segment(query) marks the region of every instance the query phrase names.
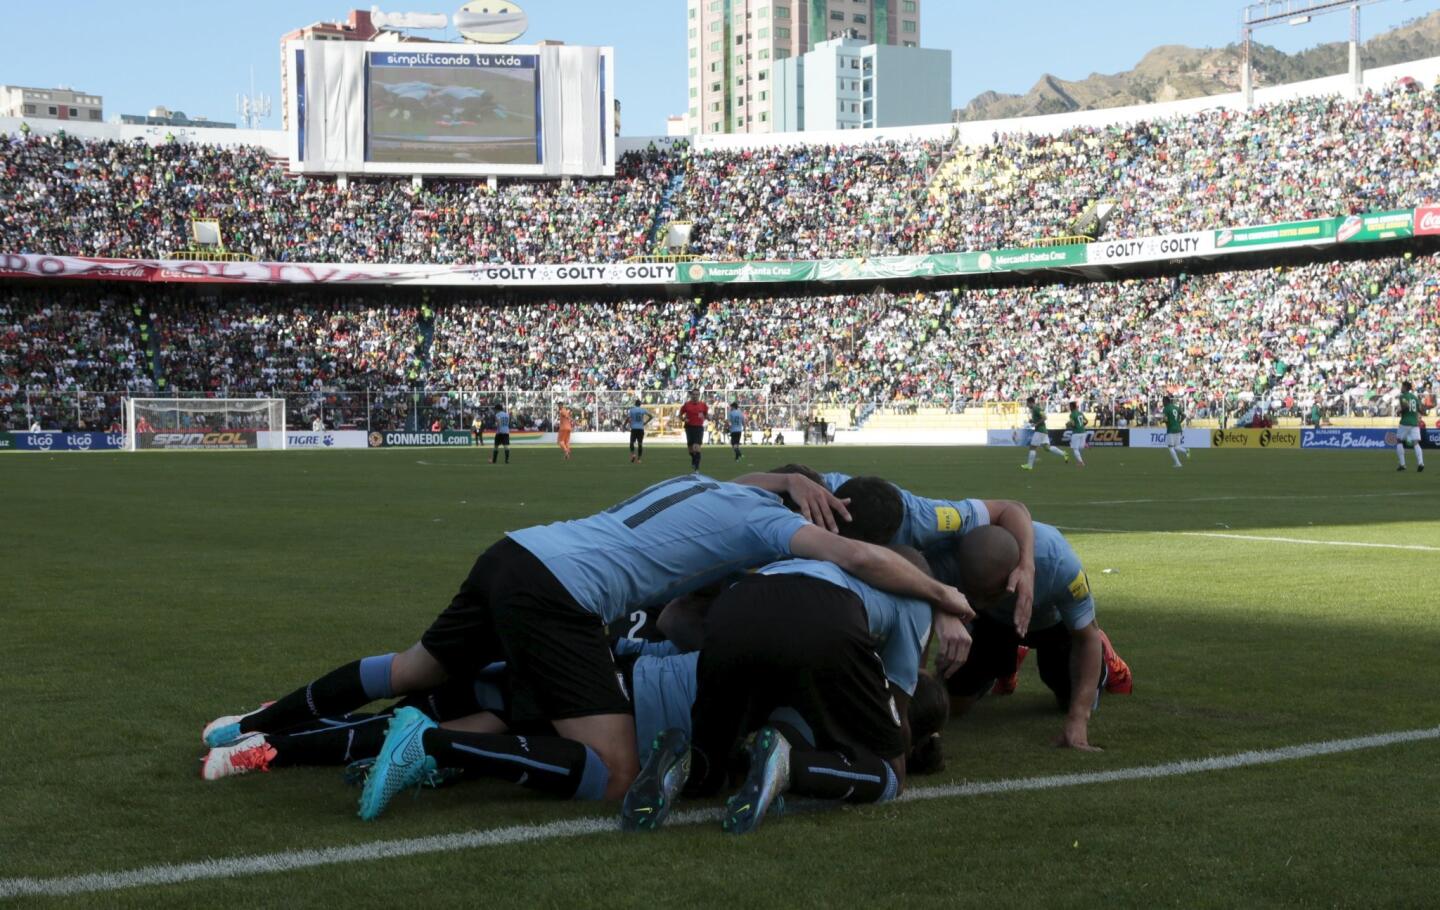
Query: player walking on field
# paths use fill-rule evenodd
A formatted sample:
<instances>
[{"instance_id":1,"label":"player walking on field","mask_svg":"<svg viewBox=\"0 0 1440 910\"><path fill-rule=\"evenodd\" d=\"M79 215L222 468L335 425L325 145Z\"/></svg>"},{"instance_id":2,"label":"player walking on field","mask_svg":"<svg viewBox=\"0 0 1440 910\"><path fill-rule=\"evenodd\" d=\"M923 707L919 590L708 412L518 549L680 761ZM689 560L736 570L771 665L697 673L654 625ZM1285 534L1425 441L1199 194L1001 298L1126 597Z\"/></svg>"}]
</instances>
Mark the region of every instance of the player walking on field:
<instances>
[{"instance_id":1,"label":"player walking on field","mask_svg":"<svg viewBox=\"0 0 1440 910\"><path fill-rule=\"evenodd\" d=\"M1188 461L1191 452L1184 445L1184 432L1183 427L1184 415L1179 406L1175 404L1172 397L1167 395L1163 397L1163 417L1166 426L1167 440L1167 445L1174 467L1178 469L1182 467L1178 454L1184 454Z\"/></svg>"},{"instance_id":2,"label":"player walking on field","mask_svg":"<svg viewBox=\"0 0 1440 910\"><path fill-rule=\"evenodd\" d=\"M1070 411L1067 427L1071 434L1070 444L1077 466L1082 468L1086 465L1083 460L1082 452L1088 441L1087 420L1078 408L1078 403L1074 401L1069 403Z\"/></svg>"},{"instance_id":3,"label":"player walking on field","mask_svg":"<svg viewBox=\"0 0 1440 910\"><path fill-rule=\"evenodd\" d=\"M1026 404L1030 409L1029 450L1027 463L1020 466L1022 470L1033 471L1039 447L1043 445L1050 452L1069 463L1069 454L1051 444L1046 423L1046 415L1043 407L1037 404L1035 398L1032 396L1026 399Z\"/></svg>"},{"instance_id":4,"label":"player walking on field","mask_svg":"<svg viewBox=\"0 0 1440 910\"><path fill-rule=\"evenodd\" d=\"M730 437L730 442L736 461L741 460L741 443L742 435L745 429L745 417L738 402L732 402L728 417Z\"/></svg>"},{"instance_id":5,"label":"player walking on field","mask_svg":"<svg viewBox=\"0 0 1440 910\"><path fill-rule=\"evenodd\" d=\"M571 460L571 436L573 428L573 417L568 407L563 406L559 409L558 420L558 444L564 454L564 460Z\"/></svg>"},{"instance_id":6,"label":"player walking on field","mask_svg":"<svg viewBox=\"0 0 1440 910\"><path fill-rule=\"evenodd\" d=\"M1399 401L1400 419L1396 434L1395 450L1399 461L1397 471L1402 472L1406 470L1405 446L1411 443L1417 462L1417 472L1423 472L1424 466L1419 422L1420 418L1420 403L1418 397L1413 391L1411 382L1403 381Z\"/></svg>"},{"instance_id":7,"label":"player walking on field","mask_svg":"<svg viewBox=\"0 0 1440 910\"><path fill-rule=\"evenodd\" d=\"M701 451L704 439L704 432L709 411L708 405L701 401L699 390L691 390L689 399L680 409L684 424L687 447L690 455L692 471L698 473L701 462Z\"/></svg>"},{"instance_id":8,"label":"player walking on field","mask_svg":"<svg viewBox=\"0 0 1440 910\"><path fill-rule=\"evenodd\" d=\"M639 463L643 458L644 441L647 424L654 419L654 415L643 407L640 400L636 399L633 406L628 413L630 432L629 446L631 463Z\"/></svg>"}]
</instances>

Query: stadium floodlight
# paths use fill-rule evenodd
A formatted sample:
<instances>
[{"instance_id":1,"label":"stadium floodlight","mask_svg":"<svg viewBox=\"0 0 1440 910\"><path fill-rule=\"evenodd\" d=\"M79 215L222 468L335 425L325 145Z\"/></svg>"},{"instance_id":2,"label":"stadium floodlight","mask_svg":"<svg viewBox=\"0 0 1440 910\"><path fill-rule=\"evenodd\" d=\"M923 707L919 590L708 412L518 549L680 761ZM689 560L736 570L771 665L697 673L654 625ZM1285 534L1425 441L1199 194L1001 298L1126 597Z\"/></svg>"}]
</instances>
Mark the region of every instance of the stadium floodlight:
<instances>
[{"instance_id":1,"label":"stadium floodlight","mask_svg":"<svg viewBox=\"0 0 1440 910\"><path fill-rule=\"evenodd\" d=\"M247 449L286 449L285 401L281 399L255 398L229 399L193 398L124 398L123 403L126 451L157 450L212 451Z\"/></svg>"},{"instance_id":2,"label":"stadium floodlight","mask_svg":"<svg viewBox=\"0 0 1440 910\"><path fill-rule=\"evenodd\" d=\"M1349 71L1356 91L1361 87L1361 73L1359 59L1360 7L1385 1L1381 0L1260 0L1244 7L1242 11L1241 32L1242 39L1241 88L1247 108L1253 105L1253 82L1251 45L1254 30L1283 23L1292 26L1306 25L1316 16L1348 9L1351 14L1351 31L1349 53Z\"/></svg>"}]
</instances>

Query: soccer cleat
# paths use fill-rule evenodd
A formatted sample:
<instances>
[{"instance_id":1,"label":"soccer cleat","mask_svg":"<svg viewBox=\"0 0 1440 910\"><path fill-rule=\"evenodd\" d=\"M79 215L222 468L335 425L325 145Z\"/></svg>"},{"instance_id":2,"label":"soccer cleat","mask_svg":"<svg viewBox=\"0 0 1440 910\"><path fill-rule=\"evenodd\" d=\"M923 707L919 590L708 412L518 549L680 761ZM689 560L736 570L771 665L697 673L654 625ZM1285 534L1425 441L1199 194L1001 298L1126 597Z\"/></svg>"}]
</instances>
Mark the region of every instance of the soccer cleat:
<instances>
[{"instance_id":1,"label":"soccer cleat","mask_svg":"<svg viewBox=\"0 0 1440 910\"><path fill-rule=\"evenodd\" d=\"M1033 471L1033 465L1023 464L1018 467L1022 470L1027 471Z\"/></svg>"},{"instance_id":2,"label":"soccer cleat","mask_svg":"<svg viewBox=\"0 0 1440 910\"><path fill-rule=\"evenodd\" d=\"M784 805L783 793L789 789L791 746L781 733L773 727L766 726L759 730L749 748L750 770L740 790L727 800L722 829L727 832L737 834L749 833L759 826L764 816L773 803L777 811L783 811Z\"/></svg>"},{"instance_id":3,"label":"soccer cleat","mask_svg":"<svg viewBox=\"0 0 1440 910\"><path fill-rule=\"evenodd\" d=\"M1421 464L1417 466L1417 473L1422 473L1425 469L1425 465Z\"/></svg>"},{"instance_id":4,"label":"soccer cleat","mask_svg":"<svg viewBox=\"0 0 1440 910\"><path fill-rule=\"evenodd\" d=\"M1397 472L1402 472L1406 471L1406 469L1405 465L1400 465L1396 468Z\"/></svg>"},{"instance_id":5,"label":"soccer cleat","mask_svg":"<svg viewBox=\"0 0 1440 910\"><path fill-rule=\"evenodd\" d=\"M436 768L435 760L424 752L423 733L439 726L416 708L405 707L397 710L388 725L386 738L374 763L366 777L359 804L359 817L364 820L373 820L382 813L392 798L403 789L421 786Z\"/></svg>"},{"instance_id":6,"label":"soccer cleat","mask_svg":"<svg viewBox=\"0 0 1440 910\"><path fill-rule=\"evenodd\" d=\"M1008 695L1013 694L1018 686L1018 672L1028 654L1029 648L1023 645L1017 646L1016 669L1012 674L996 681L991 691L991 695Z\"/></svg>"},{"instance_id":7,"label":"soccer cleat","mask_svg":"<svg viewBox=\"0 0 1440 910\"><path fill-rule=\"evenodd\" d=\"M270 762L277 756L277 750L267 742L263 734L255 733L247 735L232 745L212 748L202 761L201 775L204 780L211 781L255 771L269 772Z\"/></svg>"},{"instance_id":8,"label":"soccer cleat","mask_svg":"<svg viewBox=\"0 0 1440 910\"><path fill-rule=\"evenodd\" d=\"M202 730L202 744L212 748L223 747L232 745L249 735L240 731L240 721L244 718L252 716L270 706L274 702L264 702L261 707L245 714L223 716L211 721Z\"/></svg>"},{"instance_id":9,"label":"soccer cleat","mask_svg":"<svg viewBox=\"0 0 1440 910\"><path fill-rule=\"evenodd\" d=\"M1133 679L1131 671L1126 662L1118 655L1105 632L1101 631L1102 655L1107 676L1104 685L1105 691L1110 694L1130 694L1133 689Z\"/></svg>"},{"instance_id":10,"label":"soccer cleat","mask_svg":"<svg viewBox=\"0 0 1440 910\"><path fill-rule=\"evenodd\" d=\"M436 768L428 772L420 785L433 789L438 789L459 781L465 775L461 768ZM346 785L354 787L363 787L367 775L375 762L374 758L357 759L347 765L343 773L343 779Z\"/></svg>"},{"instance_id":11,"label":"soccer cleat","mask_svg":"<svg viewBox=\"0 0 1440 910\"><path fill-rule=\"evenodd\" d=\"M1065 463L1069 463L1071 459L1069 453L1062 453L1062 457L1064 458Z\"/></svg>"},{"instance_id":12,"label":"soccer cleat","mask_svg":"<svg viewBox=\"0 0 1440 910\"><path fill-rule=\"evenodd\" d=\"M691 754L689 736L680 728L671 728L658 733L653 742L651 756L635 779L623 800L621 812L621 829L627 831L657 830L664 822L674 805L676 798L687 782L691 766Z\"/></svg>"}]
</instances>

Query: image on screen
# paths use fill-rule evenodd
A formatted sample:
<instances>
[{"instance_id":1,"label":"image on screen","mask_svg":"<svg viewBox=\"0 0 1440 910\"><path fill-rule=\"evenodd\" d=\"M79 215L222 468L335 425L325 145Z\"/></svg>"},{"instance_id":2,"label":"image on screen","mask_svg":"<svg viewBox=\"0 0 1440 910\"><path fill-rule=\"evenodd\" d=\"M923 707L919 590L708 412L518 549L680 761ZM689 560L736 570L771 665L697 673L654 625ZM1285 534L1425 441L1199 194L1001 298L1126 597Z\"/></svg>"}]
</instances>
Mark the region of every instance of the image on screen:
<instances>
[{"instance_id":1,"label":"image on screen","mask_svg":"<svg viewBox=\"0 0 1440 910\"><path fill-rule=\"evenodd\" d=\"M457 53L389 52L369 54L368 80L367 159L371 162L500 165L541 164L537 117L537 59L534 55Z\"/></svg>"}]
</instances>

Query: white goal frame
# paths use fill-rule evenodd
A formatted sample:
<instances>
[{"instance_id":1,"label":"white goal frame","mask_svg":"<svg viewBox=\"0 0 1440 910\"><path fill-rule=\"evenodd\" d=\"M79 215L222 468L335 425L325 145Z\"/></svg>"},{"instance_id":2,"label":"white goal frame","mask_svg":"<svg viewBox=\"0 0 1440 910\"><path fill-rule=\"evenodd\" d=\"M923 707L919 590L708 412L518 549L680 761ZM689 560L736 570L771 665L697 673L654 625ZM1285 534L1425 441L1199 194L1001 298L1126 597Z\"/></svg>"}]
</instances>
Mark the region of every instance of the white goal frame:
<instances>
[{"instance_id":1,"label":"white goal frame","mask_svg":"<svg viewBox=\"0 0 1440 910\"><path fill-rule=\"evenodd\" d=\"M150 448L139 446L139 435L137 431L137 405L145 406L141 410L173 410L176 425L165 428L178 434L182 432L199 434L208 429L211 435L229 425L231 415L251 415L263 412L267 413L269 428L258 430L255 448L281 450L287 448L286 402L280 398L136 398L127 397L122 400L125 438L124 450L132 452ZM194 428L184 426L180 418L185 414L220 415L220 428ZM218 450L241 447L220 445L191 445L183 448L201 450ZM259 444L259 434L269 434L266 445Z\"/></svg>"}]
</instances>

